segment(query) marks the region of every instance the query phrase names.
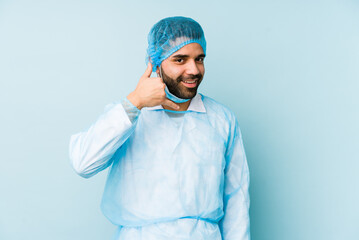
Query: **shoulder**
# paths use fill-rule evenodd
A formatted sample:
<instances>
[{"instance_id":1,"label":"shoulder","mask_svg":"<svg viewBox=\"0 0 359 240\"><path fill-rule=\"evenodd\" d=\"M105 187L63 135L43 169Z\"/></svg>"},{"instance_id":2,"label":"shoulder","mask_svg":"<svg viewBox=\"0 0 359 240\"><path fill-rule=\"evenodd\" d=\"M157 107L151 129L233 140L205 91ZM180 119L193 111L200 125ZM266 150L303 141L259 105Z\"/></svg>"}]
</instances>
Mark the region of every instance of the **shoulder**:
<instances>
[{"instance_id":1,"label":"shoulder","mask_svg":"<svg viewBox=\"0 0 359 240\"><path fill-rule=\"evenodd\" d=\"M240 131L237 119L233 111L229 108L223 104L211 98L201 94L203 103L206 109L206 113L209 121L214 128L216 128L223 138L227 147L236 134L240 132Z\"/></svg>"},{"instance_id":2,"label":"shoulder","mask_svg":"<svg viewBox=\"0 0 359 240\"><path fill-rule=\"evenodd\" d=\"M204 105L206 109L207 114L210 116L214 116L230 122L234 122L237 120L233 111L223 104L209 97L202 94L199 94L202 96L202 100Z\"/></svg>"}]
</instances>

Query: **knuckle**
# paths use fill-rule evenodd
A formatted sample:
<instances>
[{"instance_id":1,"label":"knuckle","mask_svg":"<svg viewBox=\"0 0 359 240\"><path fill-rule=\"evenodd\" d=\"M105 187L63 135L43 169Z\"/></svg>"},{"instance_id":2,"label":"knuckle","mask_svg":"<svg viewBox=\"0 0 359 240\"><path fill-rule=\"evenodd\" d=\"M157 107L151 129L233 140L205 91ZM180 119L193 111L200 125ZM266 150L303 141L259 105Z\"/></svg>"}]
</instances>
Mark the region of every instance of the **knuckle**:
<instances>
[{"instance_id":1,"label":"knuckle","mask_svg":"<svg viewBox=\"0 0 359 240\"><path fill-rule=\"evenodd\" d=\"M166 93L165 92L161 92L160 95L161 98L165 99L166 95Z\"/></svg>"}]
</instances>

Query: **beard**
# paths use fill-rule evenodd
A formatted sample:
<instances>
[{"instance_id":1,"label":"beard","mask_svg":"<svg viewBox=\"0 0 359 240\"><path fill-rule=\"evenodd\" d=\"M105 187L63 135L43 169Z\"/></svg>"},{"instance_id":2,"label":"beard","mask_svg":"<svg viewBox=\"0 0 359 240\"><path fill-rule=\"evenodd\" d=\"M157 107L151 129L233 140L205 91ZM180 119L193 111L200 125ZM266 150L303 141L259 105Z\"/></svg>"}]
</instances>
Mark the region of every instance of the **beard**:
<instances>
[{"instance_id":1,"label":"beard","mask_svg":"<svg viewBox=\"0 0 359 240\"><path fill-rule=\"evenodd\" d=\"M183 99L191 99L197 94L197 90L203 78L203 75L199 73L200 74L193 75L193 74L186 76L188 77L183 77L183 75L181 75L175 79L172 78L165 74L161 66L162 78L162 79L170 92L171 93L177 97ZM196 87L192 88L188 88L181 84L181 81L186 81L189 80L197 80L197 84Z\"/></svg>"}]
</instances>

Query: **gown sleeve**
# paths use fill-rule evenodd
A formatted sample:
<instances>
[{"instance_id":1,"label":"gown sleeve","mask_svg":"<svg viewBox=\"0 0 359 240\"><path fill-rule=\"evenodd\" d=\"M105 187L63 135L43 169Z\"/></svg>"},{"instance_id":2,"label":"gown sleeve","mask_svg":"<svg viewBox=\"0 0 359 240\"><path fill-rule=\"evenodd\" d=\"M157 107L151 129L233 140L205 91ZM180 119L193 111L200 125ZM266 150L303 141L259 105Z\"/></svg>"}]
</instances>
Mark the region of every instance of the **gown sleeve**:
<instances>
[{"instance_id":1,"label":"gown sleeve","mask_svg":"<svg viewBox=\"0 0 359 240\"><path fill-rule=\"evenodd\" d=\"M223 240L250 240L250 229L249 208L250 204L249 193L249 171L243 144L241 133L239 127L238 122L234 119L235 124L232 124L229 140L226 153L225 181L223 201L224 203L224 215L219 224Z\"/></svg>"},{"instance_id":2,"label":"gown sleeve","mask_svg":"<svg viewBox=\"0 0 359 240\"><path fill-rule=\"evenodd\" d=\"M106 106L103 114L99 117L95 123L91 125L87 131L82 132L72 135L70 139L69 150L69 155L72 165L72 166L76 173L85 178L88 178L107 168L107 167L111 165L113 156L117 150L128 138L131 135L135 128L140 111L126 99L121 102L113 103Z\"/></svg>"}]
</instances>

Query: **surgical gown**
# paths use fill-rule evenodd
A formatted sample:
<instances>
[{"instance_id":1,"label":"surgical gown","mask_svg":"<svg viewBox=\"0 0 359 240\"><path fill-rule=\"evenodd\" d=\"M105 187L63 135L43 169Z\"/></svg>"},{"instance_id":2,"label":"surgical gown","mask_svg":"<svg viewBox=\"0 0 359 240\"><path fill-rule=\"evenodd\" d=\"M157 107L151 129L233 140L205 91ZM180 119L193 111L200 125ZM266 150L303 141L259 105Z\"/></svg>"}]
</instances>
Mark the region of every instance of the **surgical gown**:
<instances>
[{"instance_id":1,"label":"surgical gown","mask_svg":"<svg viewBox=\"0 0 359 240\"><path fill-rule=\"evenodd\" d=\"M249 214L249 172L240 130L234 114L227 108L214 100L198 93L192 100L187 111L175 113L164 109L160 106L143 108L132 122L122 103L116 102L108 106L100 117L88 130L71 136L70 145L70 157L74 169L82 177L90 177L110 166L101 206L103 214L114 224L118 226L114 239L121 240L244 240L250 239Z\"/></svg>"}]
</instances>

